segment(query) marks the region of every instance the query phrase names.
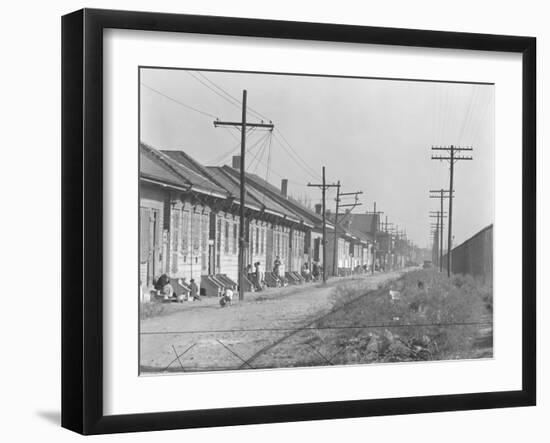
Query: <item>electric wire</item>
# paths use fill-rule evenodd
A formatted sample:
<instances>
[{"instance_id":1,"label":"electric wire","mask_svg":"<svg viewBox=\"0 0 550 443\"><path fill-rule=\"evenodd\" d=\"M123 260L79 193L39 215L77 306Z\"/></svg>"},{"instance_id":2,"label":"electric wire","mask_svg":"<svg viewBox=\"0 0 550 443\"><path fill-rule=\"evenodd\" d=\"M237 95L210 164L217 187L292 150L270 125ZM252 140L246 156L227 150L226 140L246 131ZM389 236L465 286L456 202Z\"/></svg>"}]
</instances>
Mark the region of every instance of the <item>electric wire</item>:
<instances>
[{"instance_id":1,"label":"electric wire","mask_svg":"<svg viewBox=\"0 0 550 443\"><path fill-rule=\"evenodd\" d=\"M142 86L148 89L169 100L186 108L194 111L208 117L215 119L218 117L214 115L207 112L186 104L181 101L176 99L144 83L140 83L141 85Z\"/></svg>"}]
</instances>

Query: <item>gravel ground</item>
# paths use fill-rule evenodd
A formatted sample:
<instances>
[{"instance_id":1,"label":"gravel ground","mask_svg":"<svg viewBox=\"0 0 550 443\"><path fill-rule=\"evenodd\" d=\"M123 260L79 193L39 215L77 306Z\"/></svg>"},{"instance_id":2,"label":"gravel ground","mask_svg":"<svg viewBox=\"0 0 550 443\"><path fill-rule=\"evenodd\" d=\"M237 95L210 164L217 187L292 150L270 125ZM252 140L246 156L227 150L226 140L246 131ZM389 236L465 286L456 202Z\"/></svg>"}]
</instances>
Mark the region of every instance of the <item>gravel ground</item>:
<instances>
[{"instance_id":1,"label":"gravel ground","mask_svg":"<svg viewBox=\"0 0 550 443\"><path fill-rule=\"evenodd\" d=\"M352 281L364 287L365 293L375 290L380 286L399 277L401 273L391 272L382 274L357 276L331 280L325 287L321 284L296 286L279 289L270 289L256 294L246 294L244 302L235 302L231 307L220 308L216 299L206 298L199 302L186 302L182 304L166 304L154 316L140 320L140 365L142 373L178 372L325 365L337 363L338 359L331 338L331 329L319 329L315 327L317 320L331 311L338 301L334 291L338 286Z\"/></svg>"}]
</instances>

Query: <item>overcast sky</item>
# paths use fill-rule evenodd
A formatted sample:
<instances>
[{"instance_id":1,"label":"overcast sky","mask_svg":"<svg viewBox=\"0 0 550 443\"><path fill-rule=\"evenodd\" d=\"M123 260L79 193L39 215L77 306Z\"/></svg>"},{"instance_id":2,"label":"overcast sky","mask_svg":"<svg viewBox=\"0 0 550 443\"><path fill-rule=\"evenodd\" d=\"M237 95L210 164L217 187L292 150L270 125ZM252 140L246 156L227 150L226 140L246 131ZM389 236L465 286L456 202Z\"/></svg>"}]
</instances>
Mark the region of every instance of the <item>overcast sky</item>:
<instances>
[{"instance_id":1,"label":"overcast sky","mask_svg":"<svg viewBox=\"0 0 550 443\"><path fill-rule=\"evenodd\" d=\"M214 118L224 121L241 121L241 108L225 92L241 101L243 88L248 91L248 120L258 122L261 116L269 118L275 126L273 134L259 129L247 134L247 167L279 187L282 176L289 179L289 193L296 197L308 196L312 204L320 202L321 190L306 187L308 182L319 182L322 165L326 166L327 182L341 181L343 192L362 191L361 203L353 212L373 211L373 201L390 221L406 229L408 237L423 248L429 244L429 211L439 209L439 200L428 199L429 189L449 189L449 163L431 160L431 145L448 145L473 146L473 161L458 161L455 167L455 198L453 212L453 234L457 245L494 221L494 86L372 79L361 79L157 69L141 69L141 140L159 149L181 149L205 165L231 164L231 156L240 153L240 133L238 129L214 128ZM335 192L330 192L327 207L334 209Z\"/></svg>"}]
</instances>

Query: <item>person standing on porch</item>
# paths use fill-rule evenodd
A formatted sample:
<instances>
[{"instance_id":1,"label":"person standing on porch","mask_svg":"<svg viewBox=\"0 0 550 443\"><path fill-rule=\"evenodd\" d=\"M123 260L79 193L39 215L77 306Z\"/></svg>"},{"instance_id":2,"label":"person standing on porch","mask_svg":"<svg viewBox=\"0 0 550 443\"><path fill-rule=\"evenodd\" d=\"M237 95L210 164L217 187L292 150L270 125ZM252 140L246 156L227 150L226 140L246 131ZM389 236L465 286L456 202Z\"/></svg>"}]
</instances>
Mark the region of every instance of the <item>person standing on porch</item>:
<instances>
[{"instance_id":1,"label":"person standing on porch","mask_svg":"<svg viewBox=\"0 0 550 443\"><path fill-rule=\"evenodd\" d=\"M263 281L261 268L261 264L259 261L254 264L255 268L255 272L256 284L257 290L262 290L262 281Z\"/></svg>"},{"instance_id":2,"label":"person standing on porch","mask_svg":"<svg viewBox=\"0 0 550 443\"><path fill-rule=\"evenodd\" d=\"M273 271L276 276L276 277L280 277L280 268L282 263L278 255L276 258L274 262Z\"/></svg>"}]
</instances>

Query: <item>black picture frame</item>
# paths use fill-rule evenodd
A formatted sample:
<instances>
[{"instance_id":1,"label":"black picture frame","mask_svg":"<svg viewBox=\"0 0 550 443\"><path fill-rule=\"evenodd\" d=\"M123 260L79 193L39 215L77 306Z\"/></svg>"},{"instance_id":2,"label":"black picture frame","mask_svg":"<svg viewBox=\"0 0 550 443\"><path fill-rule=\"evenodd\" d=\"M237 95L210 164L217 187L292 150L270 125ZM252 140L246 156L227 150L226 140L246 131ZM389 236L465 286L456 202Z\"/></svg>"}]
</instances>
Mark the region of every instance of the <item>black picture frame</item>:
<instances>
[{"instance_id":1,"label":"black picture frame","mask_svg":"<svg viewBox=\"0 0 550 443\"><path fill-rule=\"evenodd\" d=\"M536 404L536 38L525 37L432 31L191 15L83 9L64 16L62 20L62 426L83 434L95 434L341 418L526 406ZM522 390L513 391L363 400L183 411L107 416L103 414L103 302L102 298L103 276L103 112L103 31L108 28L307 40L509 52L522 54L523 83L522 112L522 187L522 241Z\"/></svg>"}]
</instances>

